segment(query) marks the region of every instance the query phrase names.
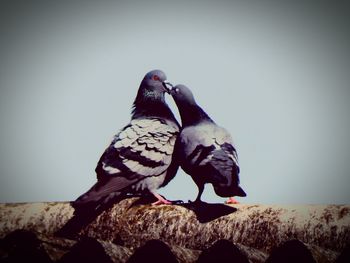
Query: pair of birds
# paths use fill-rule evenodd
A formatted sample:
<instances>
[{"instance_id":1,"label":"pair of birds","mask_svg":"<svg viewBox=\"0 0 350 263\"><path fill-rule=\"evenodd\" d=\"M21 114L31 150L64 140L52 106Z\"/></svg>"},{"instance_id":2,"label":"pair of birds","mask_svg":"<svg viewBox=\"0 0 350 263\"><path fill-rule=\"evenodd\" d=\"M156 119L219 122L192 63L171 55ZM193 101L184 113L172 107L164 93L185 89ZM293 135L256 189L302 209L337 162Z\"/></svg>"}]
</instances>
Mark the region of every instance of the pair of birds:
<instances>
[{"instance_id":1,"label":"pair of birds","mask_svg":"<svg viewBox=\"0 0 350 263\"><path fill-rule=\"evenodd\" d=\"M133 106L131 122L115 135L111 143L101 157L96 168L98 182L71 204L76 210L91 205L96 207L107 203L111 200L131 194L153 194L158 200L153 204L170 204L172 203L157 193L157 189L166 185L176 174L180 165L187 174L191 175L199 190L195 203L199 203L205 183L212 183L216 194L223 197L231 197L228 202L235 202L232 196L247 196L239 185L239 168L237 158L237 153L233 145L231 137L225 129L218 126L213 121L197 104L191 91L185 85L178 85L174 86L167 82L165 73L159 70L153 70L146 74L141 83ZM165 93L170 93L178 107L182 123L182 129L165 101Z\"/></svg>"}]
</instances>

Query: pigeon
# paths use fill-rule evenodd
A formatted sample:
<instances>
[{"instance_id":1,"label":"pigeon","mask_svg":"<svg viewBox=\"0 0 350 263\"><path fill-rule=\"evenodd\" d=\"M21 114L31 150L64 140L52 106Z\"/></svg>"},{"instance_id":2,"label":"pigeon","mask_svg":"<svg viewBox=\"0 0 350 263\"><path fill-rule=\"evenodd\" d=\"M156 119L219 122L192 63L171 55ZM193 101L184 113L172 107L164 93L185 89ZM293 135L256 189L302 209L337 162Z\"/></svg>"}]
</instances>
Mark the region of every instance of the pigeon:
<instances>
[{"instance_id":1,"label":"pigeon","mask_svg":"<svg viewBox=\"0 0 350 263\"><path fill-rule=\"evenodd\" d=\"M141 83L135 100L133 104L132 115L130 123L114 136L110 144L100 158L95 171L97 175L97 182L89 190L74 201L72 205L76 210L85 206L95 205L97 209L101 204L105 204L112 200L132 194L153 194L158 200L153 204L172 204L167 200L156 192L157 189L166 185L176 174L178 167L172 156L177 136L179 132L179 124L165 100L165 92L169 93L170 89L167 85L166 77L165 73L160 70L153 70L146 74Z\"/></svg>"},{"instance_id":2,"label":"pigeon","mask_svg":"<svg viewBox=\"0 0 350 263\"><path fill-rule=\"evenodd\" d=\"M238 162L238 156L231 137L227 130L217 125L208 115L196 102L190 89L183 85L177 85L171 88L171 94L178 108L183 126L176 142L174 154L179 164L185 172L191 176L198 187L199 191L196 199L193 203L201 203L200 199L206 183L211 183L216 194L222 197L231 197L231 202L234 200L233 196L239 196L243 197L247 195L239 185L239 174L240 170Z\"/></svg>"}]
</instances>

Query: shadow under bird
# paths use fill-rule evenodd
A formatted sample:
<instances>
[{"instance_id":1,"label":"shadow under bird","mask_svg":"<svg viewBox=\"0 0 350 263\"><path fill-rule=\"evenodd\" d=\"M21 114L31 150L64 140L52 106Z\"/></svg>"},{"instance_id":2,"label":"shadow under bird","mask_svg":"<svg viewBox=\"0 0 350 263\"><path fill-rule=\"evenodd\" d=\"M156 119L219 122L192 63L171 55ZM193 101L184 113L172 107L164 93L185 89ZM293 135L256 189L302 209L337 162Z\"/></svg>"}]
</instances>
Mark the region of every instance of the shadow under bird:
<instances>
[{"instance_id":1,"label":"shadow under bird","mask_svg":"<svg viewBox=\"0 0 350 263\"><path fill-rule=\"evenodd\" d=\"M158 194L156 190L161 187L166 185L176 174L178 166L172 162L172 156L175 143L179 130L179 125L170 109L165 101L165 93L170 91L166 85L166 77L165 73L159 70L153 70L146 74L141 83L135 100L133 106L131 122L122 129L119 133L115 135L112 141L101 157L95 170L97 175L98 182L71 204L76 210L89 204L97 205L106 203L112 199L129 194L145 193L154 195L158 200L155 204L167 204L171 203Z\"/></svg>"},{"instance_id":2,"label":"shadow under bird","mask_svg":"<svg viewBox=\"0 0 350 263\"><path fill-rule=\"evenodd\" d=\"M170 92L178 108L181 117L182 125L182 129L176 143L174 153L183 170L192 177L199 190L195 203L199 203L206 183L211 183L216 194L222 197L231 197L228 203L232 203L236 202L232 196L238 196L243 197L247 195L239 185L239 169L237 153L230 135L224 128L218 126L196 102L190 89L183 85L176 85Z\"/></svg>"}]
</instances>

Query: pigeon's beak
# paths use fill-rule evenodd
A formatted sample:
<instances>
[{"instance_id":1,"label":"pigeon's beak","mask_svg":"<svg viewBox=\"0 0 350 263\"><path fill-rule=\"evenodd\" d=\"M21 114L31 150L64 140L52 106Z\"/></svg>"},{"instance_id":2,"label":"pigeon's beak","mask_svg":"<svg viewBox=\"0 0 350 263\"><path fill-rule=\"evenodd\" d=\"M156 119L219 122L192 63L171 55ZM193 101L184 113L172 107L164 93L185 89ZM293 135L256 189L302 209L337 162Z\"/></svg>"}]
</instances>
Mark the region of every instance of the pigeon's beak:
<instances>
[{"instance_id":1,"label":"pigeon's beak","mask_svg":"<svg viewBox=\"0 0 350 263\"><path fill-rule=\"evenodd\" d=\"M176 92L174 87L172 87L172 89L170 91L170 95L172 95L173 96Z\"/></svg>"},{"instance_id":2,"label":"pigeon's beak","mask_svg":"<svg viewBox=\"0 0 350 263\"><path fill-rule=\"evenodd\" d=\"M170 82L166 81L164 81L162 82L164 89L165 87L166 92L170 94L170 92L173 87L173 86Z\"/></svg>"}]
</instances>

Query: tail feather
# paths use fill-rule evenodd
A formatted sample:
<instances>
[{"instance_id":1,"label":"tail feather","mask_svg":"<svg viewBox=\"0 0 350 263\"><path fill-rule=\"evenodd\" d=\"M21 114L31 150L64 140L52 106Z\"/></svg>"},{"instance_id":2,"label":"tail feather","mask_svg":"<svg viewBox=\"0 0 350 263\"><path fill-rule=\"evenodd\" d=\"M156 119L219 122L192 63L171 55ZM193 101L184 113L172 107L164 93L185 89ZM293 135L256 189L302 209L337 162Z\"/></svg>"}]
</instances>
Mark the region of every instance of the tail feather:
<instances>
[{"instance_id":1,"label":"tail feather","mask_svg":"<svg viewBox=\"0 0 350 263\"><path fill-rule=\"evenodd\" d=\"M110 177L103 180L100 180L94 185L85 193L80 196L77 200L72 203L72 205L74 208L82 206L92 202L101 202L101 199L105 203L111 199L116 198L123 192L131 185L138 180L135 178L131 180L123 177Z\"/></svg>"},{"instance_id":2,"label":"tail feather","mask_svg":"<svg viewBox=\"0 0 350 263\"><path fill-rule=\"evenodd\" d=\"M247 195L243 189L239 186L238 186L234 194L234 196L246 197L245 196Z\"/></svg>"},{"instance_id":3,"label":"tail feather","mask_svg":"<svg viewBox=\"0 0 350 263\"><path fill-rule=\"evenodd\" d=\"M237 167L233 161L230 157L225 151L221 150L216 150L212 152L213 156L210 162L211 165L218 174L218 176L222 177L226 183L223 183L227 186L233 184L238 184L239 182L238 175L238 171Z\"/></svg>"},{"instance_id":4,"label":"tail feather","mask_svg":"<svg viewBox=\"0 0 350 263\"><path fill-rule=\"evenodd\" d=\"M77 209L84 206L89 206L94 203L96 203L101 204L106 203L111 199L120 195L120 192L110 192L105 190L107 189L103 189L99 182L98 182L90 189L75 200L71 205L76 209Z\"/></svg>"},{"instance_id":5,"label":"tail feather","mask_svg":"<svg viewBox=\"0 0 350 263\"><path fill-rule=\"evenodd\" d=\"M222 197L229 197L236 196L245 197L246 195L245 191L239 186L235 186L231 185L232 186L226 186L214 185L214 190L216 194Z\"/></svg>"},{"instance_id":6,"label":"tail feather","mask_svg":"<svg viewBox=\"0 0 350 263\"><path fill-rule=\"evenodd\" d=\"M239 168L236 163L232 158L231 154L229 154L223 150L215 150L213 153L213 157L210 163L211 165L221 177L225 179L226 183L215 183L213 184L215 192L220 196L225 197L238 196L245 197L246 195L245 191L239 186Z\"/></svg>"},{"instance_id":7,"label":"tail feather","mask_svg":"<svg viewBox=\"0 0 350 263\"><path fill-rule=\"evenodd\" d=\"M56 236L63 237L71 239L76 239L78 236L80 231L89 224L99 215L105 210L111 207L115 203L120 201L125 197L120 193L110 193L108 195L92 201L85 202L82 197L86 194L84 194L75 201L71 203L75 210L72 218L68 220L64 226L55 233Z\"/></svg>"}]
</instances>

